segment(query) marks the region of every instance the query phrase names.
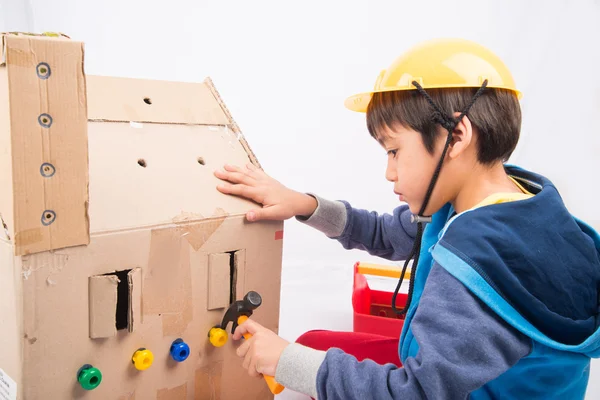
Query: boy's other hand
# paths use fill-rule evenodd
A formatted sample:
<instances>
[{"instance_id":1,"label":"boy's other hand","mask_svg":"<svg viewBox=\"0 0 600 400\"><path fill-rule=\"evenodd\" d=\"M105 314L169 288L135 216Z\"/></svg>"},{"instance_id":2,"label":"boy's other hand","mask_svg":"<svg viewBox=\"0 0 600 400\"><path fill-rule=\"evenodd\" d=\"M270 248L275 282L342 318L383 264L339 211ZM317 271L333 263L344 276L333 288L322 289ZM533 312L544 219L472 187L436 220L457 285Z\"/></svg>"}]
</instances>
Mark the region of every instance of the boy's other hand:
<instances>
[{"instance_id":1,"label":"boy's other hand","mask_svg":"<svg viewBox=\"0 0 600 400\"><path fill-rule=\"evenodd\" d=\"M313 214L317 206L317 201L311 196L289 189L252 164L247 164L245 168L225 164L224 170L215 171L215 176L225 182L216 187L222 193L243 197L261 204L263 208L249 211L245 216L249 221L270 220L285 220L297 216L303 216L307 217Z\"/></svg>"},{"instance_id":2,"label":"boy's other hand","mask_svg":"<svg viewBox=\"0 0 600 400\"><path fill-rule=\"evenodd\" d=\"M258 376L261 374L274 377L280 357L285 348L289 345L289 342L280 337L272 331L262 326L252 319L248 319L237 327L233 336L233 340L240 340L244 334L248 333L253 336L246 340L238 348L236 352L239 358L244 358L243 364L243 368L247 370L250 376Z\"/></svg>"}]
</instances>

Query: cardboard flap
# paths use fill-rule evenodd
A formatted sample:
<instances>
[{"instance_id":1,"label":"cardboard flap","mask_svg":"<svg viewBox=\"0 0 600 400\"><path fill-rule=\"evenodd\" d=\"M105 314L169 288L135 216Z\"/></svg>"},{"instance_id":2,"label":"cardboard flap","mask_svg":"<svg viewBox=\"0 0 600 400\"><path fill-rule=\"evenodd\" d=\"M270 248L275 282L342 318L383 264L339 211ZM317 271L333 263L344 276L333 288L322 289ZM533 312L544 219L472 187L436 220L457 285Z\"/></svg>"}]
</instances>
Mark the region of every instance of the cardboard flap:
<instances>
[{"instance_id":1,"label":"cardboard flap","mask_svg":"<svg viewBox=\"0 0 600 400\"><path fill-rule=\"evenodd\" d=\"M0 32L0 66L5 65L6 61L6 53L5 42L4 38L7 36L20 36L39 37L37 38L43 37L47 37L63 39L69 39L69 37L63 33L51 32L38 33L22 32Z\"/></svg>"},{"instance_id":2,"label":"cardboard flap","mask_svg":"<svg viewBox=\"0 0 600 400\"><path fill-rule=\"evenodd\" d=\"M208 310L213 310L222 308L226 308L229 304L230 296L230 279L231 281L230 265L231 255L228 253L209 254L208 301Z\"/></svg>"},{"instance_id":3,"label":"cardboard flap","mask_svg":"<svg viewBox=\"0 0 600 400\"><path fill-rule=\"evenodd\" d=\"M116 332L116 312L118 295L117 294L118 285L120 281L116 275L107 275L105 276L93 276L89 278L89 334L90 338L103 338L115 336Z\"/></svg>"},{"instance_id":4,"label":"cardboard flap","mask_svg":"<svg viewBox=\"0 0 600 400\"><path fill-rule=\"evenodd\" d=\"M142 284L140 267L131 270L127 270L89 277L89 306L90 338L104 338L114 336L119 329L126 329L130 332L134 332L135 328L142 322L141 312Z\"/></svg>"},{"instance_id":5,"label":"cardboard flap","mask_svg":"<svg viewBox=\"0 0 600 400\"><path fill-rule=\"evenodd\" d=\"M171 82L165 81L98 76L87 76L89 112L88 118L94 121L143 122L179 124L214 125L229 125L230 121L217 100L213 95L210 88L204 83Z\"/></svg>"},{"instance_id":6,"label":"cardboard flap","mask_svg":"<svg viewBox=\"0 0 600 400\"><path fill-rule=\"evenodd\" d=\"M142 283L141 268L135 268L129 272L127 276L128 280L128 294L129 298L128 317L128 331L133 332L142 322Z\"/></svg>"},{"instance_id":7,"label":"cardboard flap","mask_svg":"<svg viewBox=\"0 0 600 400\"><path fill-rule=\"evenodd\" d=\"M4 213L12 212L14 218L7 218L14 225L9 228L14 231L15 253L21 255L85 244L89 244L88 199L88 155L86 93L83 66L84 51L82 43L65 39L25 35L6 35L2 37L8 86L0 85L0 90L8 90L10 123L9 132L0 132L5 137L10 137L11 149L13 210L0 210Z\"/></svg>"}]
</instances>

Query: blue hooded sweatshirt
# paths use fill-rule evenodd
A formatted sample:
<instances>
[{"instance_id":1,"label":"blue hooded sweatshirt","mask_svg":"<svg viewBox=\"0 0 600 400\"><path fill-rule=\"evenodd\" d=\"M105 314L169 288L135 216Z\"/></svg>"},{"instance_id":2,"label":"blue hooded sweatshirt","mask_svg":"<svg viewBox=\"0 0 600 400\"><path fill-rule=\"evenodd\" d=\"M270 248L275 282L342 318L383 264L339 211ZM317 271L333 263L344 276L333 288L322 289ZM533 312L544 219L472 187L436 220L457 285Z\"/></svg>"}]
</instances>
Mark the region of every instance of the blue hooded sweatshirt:
<instances>
[{"instance_id":1,"label":"blue hooded sweatshirt","mask_svg":"<svg viewBox=\"0 0 600 400\"><path fill-rule=\"evenodd\" d=\"M600 282L600 236L590 227L570 214L553 184L545 177L508 165L506 172L536 196L529 199L480 207L457 214L449 204L436 213L425 229L413 292L413 297L399 342L399 353L403 366L379 365L370 360L360 361L336 348L321 352L295 344L288 346L280 358L275 379L291 389L301 391L319 399L498 399L584 399L589 377L590 358L600 356L599 304ZM328 202L319 198L319 209L305 223L317 227L349 249L363 249L372 254L393 260L403 260L412 246L416 228L410 221L410 212L406 206L398 207L391 216L354 209L346 202Z\"/></svg>"}]
</instances>

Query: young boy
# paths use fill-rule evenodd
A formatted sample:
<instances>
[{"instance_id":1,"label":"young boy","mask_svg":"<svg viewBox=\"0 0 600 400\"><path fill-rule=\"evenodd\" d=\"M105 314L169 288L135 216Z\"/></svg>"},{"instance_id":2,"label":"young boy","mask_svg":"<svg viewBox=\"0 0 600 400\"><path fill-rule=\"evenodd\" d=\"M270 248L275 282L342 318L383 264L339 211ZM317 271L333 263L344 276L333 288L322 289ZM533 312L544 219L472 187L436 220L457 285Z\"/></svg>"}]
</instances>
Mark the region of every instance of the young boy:
<instances>
[{"instance_id":1,"label":"young boy","mask_svg":"<svg viewBox=\"0 0 600 400\"><path fill-rule=\"evenodd\" d=\"M248 220L299 218L349 248L358 248L391 260L415 259L412 269L409 302L404 310L406 317L398 348L352 333L310 332L292 345L250 319L236 329L234 340L247 331L255 335L237 349L250 375L273 375L281 385L320 399L462 399L466 398L583 399L589 378L590 358L600 355L599 306L600 268L600 236L590 227L570 215L553 184L546 177L504 164L517 145L521 122L518 92L507 68L493 53L478 45L464 40L440 40L423 43L406 53L380 75L373 92L354 96L345 103L352 110L366 113L368 130L388 154L387 178L404 204L385 216L354 209L346 202L334 202L292 191L256 169L229 167L215 175L226 181L219 189L225 193L245 196L265 206L248 214ZM343 352L335 342L323 343L333 337L348 343L354 335L361 336Z\"/></svg>"}]
</instances>

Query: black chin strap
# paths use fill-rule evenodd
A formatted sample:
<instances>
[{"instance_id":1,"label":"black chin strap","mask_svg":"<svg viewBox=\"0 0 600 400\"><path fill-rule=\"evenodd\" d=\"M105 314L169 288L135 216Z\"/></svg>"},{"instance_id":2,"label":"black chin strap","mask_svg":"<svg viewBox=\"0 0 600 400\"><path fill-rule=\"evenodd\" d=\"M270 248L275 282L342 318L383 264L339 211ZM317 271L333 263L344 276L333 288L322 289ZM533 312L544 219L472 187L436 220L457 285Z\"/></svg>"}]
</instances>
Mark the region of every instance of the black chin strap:
<instances>
[{"instance_id":1,"label":"black chin strap","mask_svg":"<svg viewBox=\"0 0 600 400\"><path fill-rule=\"evenodd\" d=\"M489 81L485 80L472 99L469 103L457 118L446 115L431 98L418 82L414 81L412 83L425 98L434 110L433 117L434 121L439 124L448 131L448 133L443 151L441 155L430 183L420 210L418 215L413 215L411 221L417 223L417 231L413 247L404 264L401 275L392 298L392 308L397 315L405 315L411 304L416 273L421 247L422 237L424 229L423 224L426 222L431 222L431 218L423 215L428 205L432 193L439 176L448 148L452 141L453 133L456 127L462 119L469 111L474 103L481 95L487 86ZM402 310L396 309L396 299L399 291L404 279L408 265L414 256L409 286L408 296L406 304Z\"/></svg>"}]
</instances>

